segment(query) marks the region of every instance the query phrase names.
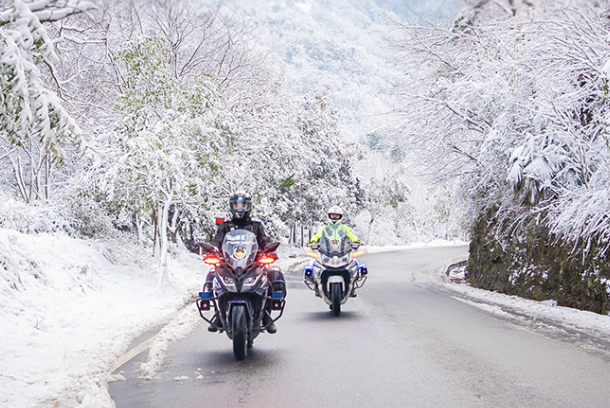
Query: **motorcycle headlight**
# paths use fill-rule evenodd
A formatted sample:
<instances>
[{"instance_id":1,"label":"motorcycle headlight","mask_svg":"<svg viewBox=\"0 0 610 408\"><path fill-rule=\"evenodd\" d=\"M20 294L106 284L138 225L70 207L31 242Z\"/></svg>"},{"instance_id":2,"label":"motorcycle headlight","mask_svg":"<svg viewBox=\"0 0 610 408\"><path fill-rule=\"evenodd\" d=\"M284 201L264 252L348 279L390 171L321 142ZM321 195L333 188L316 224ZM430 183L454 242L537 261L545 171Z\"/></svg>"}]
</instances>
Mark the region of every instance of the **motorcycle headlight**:
<instances>
[{"instance_id":1,"label":"motorcycle headlight","mask_svg":"<svg viewBox=\"0 0 610 408\"><path fill-rule=\"evenodd\" d=\"M236 288L235 283L233 278L225 276L224 278L223 276L223 282L226 288L230 291L236 291Z\"/></svg>"},{"instance_id":2,"label":"motorcycle headlight","mask_svg":"<svg viewBox=\"0 0 610 408\"><path fill-rule=\"evenodd\" d=\"M245 279L243 283L243 287L251 287L255 284L257 279L254 277L249 277Z\"/></svg>"},{"instance_id":3,"label":"motorcycle headlight","mask_svg":"<svg viewBox=\"0 0 610 408\"><path fill-rule=\"evenodd\" d=\"M330 259L329 264L329 265L336 268L346 265L348 260L347 257L340 258L336 256Z\"/></svg>"},{"instance_id":4,"label":"motorcycle headlight","mask_svg":"<svg viewBox=\"0 0 610 408\"><path fill-rule=\"evenodd\" d=\"M242 288L246 289L250 289L254 287L259 284L262 276L265 276L261 274L262 275L253 276L249 277L244 280Z\"/></svg>"}]
</instances>

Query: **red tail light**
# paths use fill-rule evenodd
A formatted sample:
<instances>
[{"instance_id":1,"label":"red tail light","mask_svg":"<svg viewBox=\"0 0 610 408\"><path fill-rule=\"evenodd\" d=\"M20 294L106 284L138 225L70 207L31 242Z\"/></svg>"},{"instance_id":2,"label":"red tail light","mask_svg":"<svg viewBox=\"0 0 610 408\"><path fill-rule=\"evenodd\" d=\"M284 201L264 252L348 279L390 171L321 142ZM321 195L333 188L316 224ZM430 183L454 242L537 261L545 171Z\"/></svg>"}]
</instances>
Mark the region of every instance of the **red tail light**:
<instances>
[{"instance_id":1,"label":"red tail light","mask_svg":"<svg viewBox=\"0 0 610 408\"><path fill-rule=\"evenodd\" d=\"M204 262L209 265L217 265L220 263L220 259L218 256L214 255L208 255L204 258Z\"/></svg>"},{"instance_id":2,"label":"red tail light","mask_svg":"<svg viewBox=\"0 0 610 408\"><path fill-rule=\"evenodd\" d=\"M259 262L264 265L268 265L274 263L276 259L275 257L268 255L264 255L259 258Z\"/></svg>"}]
</instances>

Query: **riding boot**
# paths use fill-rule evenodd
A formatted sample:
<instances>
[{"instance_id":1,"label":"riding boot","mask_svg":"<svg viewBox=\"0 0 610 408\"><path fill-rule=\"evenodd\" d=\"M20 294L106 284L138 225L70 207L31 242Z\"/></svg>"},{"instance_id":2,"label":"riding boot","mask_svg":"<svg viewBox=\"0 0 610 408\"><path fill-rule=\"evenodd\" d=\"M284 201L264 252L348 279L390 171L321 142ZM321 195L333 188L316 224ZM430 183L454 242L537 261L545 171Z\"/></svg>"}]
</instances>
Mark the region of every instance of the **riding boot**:
<instances>
[{"instance_id":1,"label":"riding boot","mask_svg":"<svg viewBox=\"0 0 610 408\"><path fill-rule=\"evenodd\" d=\"M273 334L277 332L277 328L273 322L269 314L269 311L267 311L264 316L263 319L263 325L266 329L268 333Z\"/></svg>"},{"instance_id":2,"label":"riding boot","mask_svg":"<svg viewBox=\"0 0 610 408\"><path fill-rule=\"evenodd\" d=\"M217 314L216 314L212 320L210 325L208 327L208 331L211 332L217 332L218 330L218 325L220 324L220 320Z\"/></svg>"}]
</instances>

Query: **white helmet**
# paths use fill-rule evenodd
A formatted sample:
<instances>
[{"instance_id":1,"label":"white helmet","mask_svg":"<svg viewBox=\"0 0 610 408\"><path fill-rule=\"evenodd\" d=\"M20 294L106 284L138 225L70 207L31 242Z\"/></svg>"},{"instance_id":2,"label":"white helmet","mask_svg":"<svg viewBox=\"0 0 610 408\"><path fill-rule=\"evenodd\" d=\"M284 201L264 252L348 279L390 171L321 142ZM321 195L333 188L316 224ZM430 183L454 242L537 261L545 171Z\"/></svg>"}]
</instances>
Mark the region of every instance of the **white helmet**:
<instances>
[{"instance_id":1,"label":"white helmet","mask_svg":"<svg viewBox=\"0 0 610 408\"><path fill-rule=\"evenodd\" d=\"M330 207L328 211L328 217L331 223L335 224L340 221L343 217L343 210L337 205L333 205L335 206Z\"/></svg>"}]
</instances>

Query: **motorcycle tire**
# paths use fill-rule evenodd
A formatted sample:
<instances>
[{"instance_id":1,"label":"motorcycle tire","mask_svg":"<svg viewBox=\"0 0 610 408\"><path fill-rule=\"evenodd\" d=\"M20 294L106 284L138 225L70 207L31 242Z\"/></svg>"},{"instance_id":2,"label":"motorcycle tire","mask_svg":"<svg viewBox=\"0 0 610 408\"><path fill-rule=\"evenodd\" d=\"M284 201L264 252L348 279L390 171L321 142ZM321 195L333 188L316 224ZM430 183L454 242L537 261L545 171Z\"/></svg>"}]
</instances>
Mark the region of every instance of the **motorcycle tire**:
<instances>
[{"instance_id":1,"label":"motorcycle tire","mask_svg":"<svg viewBox=\"0 0 610 408\"><path fill-rule=\"evenodd\" d=\"M233 348L234 354L236 360L241 360L245 359L247 355L248 343L247 323L245 306L241 305L238 305L233 308L232 315Z\"/></svg>"},{"instance_id":2,"label":"motorcycle tire","mask_svg":"<svg viewBox=\"0 0 610 408\"><path fill-rule=\"evenodd\" d=\"M331 289L332 311L334 315L335 316L339 316L339 315L341 311L341 301L342 295L341 284L339 283L332 283L331 285Z\"/></svg>"}]
</instances>

